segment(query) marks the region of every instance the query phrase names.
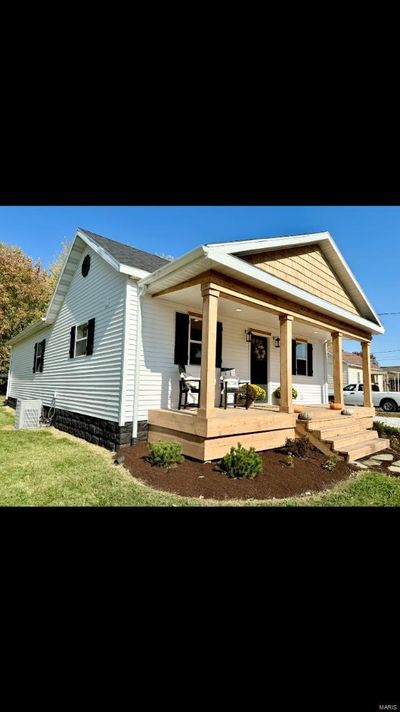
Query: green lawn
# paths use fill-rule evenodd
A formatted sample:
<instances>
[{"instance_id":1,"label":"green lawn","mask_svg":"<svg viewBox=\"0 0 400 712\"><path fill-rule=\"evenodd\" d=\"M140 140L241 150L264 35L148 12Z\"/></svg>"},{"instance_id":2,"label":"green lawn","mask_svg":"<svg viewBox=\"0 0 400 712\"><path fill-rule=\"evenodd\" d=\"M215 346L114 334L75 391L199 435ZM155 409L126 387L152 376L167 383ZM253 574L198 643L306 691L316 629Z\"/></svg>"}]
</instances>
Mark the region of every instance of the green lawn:
<instances>
[{"instance_id":1,"label":"green lawn","mask_svg":"<svg viewBox=\"0 0 400 712\"><path fill-rule=\"evenodd\" d=\"M54 430L28 431L16 431L10 428L14 421L14 412L0 404L0 506L38 505L45 506L113 506L121 505L138 506L202 506L219 503L196 500L156 492L134 480L123 467L112 465L113 455L107 451ZM297 499L223 503L226 506L246 505L251 506L269 505L284 506L400 506L400 479L370 472L363 472L350 481L338 485L327 493Z\"/></svg>"}]
</instances>

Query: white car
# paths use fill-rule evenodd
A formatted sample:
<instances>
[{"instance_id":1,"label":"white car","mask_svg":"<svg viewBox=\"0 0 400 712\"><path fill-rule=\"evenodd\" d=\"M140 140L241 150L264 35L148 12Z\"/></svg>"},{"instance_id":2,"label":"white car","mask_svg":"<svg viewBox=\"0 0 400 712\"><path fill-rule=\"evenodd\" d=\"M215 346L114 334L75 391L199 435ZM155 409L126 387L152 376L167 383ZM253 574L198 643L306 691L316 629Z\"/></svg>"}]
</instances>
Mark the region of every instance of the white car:
<instances>
[{"instance_id":1,"label":"white car","mask_svg":"<svg viewBox=\"0 0 400 712\"><path fill-rule=\"evenodd\" d=\"M400 392L380 392L377 384L372 384L372 400L374 406L381 409L386 412L396 412L400 407ZM349 405L358 405L362 406L364 402L363 384L358 384L355 383L347 385L343 390L344 394L344 404Z\"/></svg>"}]
</instances>

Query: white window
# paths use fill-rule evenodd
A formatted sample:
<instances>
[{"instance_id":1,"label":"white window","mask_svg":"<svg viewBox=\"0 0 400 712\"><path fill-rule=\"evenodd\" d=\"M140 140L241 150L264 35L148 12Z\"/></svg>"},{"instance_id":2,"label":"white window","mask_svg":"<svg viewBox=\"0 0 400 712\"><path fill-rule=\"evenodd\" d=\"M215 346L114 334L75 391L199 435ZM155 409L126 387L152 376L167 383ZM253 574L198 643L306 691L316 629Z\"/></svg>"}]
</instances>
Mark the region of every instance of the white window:
<instances>
[{"instance_id":1,"label":"white window","mask_svg":"<svg viewBox=\"0 0 400 712\"><path fill-rule=\"evenodd\" d=\"M296 341L296 369L297 375L307 375L307 343L301 342Z\"/></svg>"},{"instance_id":2,"label":"white window","mask_svg":"<svg viewBox=\"0 0 400 712\"><path fill-rule=\"evenodd\" d=\"M86 355L87 348L88 328L88 322L77 326L76 329L75 352L75 357Z\"/></svg>"},{"instance_id":3,"label":"white window","mask_svg":"<svg viewBox=\"0 0 400 712\"><path fill-rule=\"evenodd\" d=\"M202 319L195 317L190 317L189 330L189 363L192 365L201 365L201 355L202 333Z\"/></svg>"}]
</instances>

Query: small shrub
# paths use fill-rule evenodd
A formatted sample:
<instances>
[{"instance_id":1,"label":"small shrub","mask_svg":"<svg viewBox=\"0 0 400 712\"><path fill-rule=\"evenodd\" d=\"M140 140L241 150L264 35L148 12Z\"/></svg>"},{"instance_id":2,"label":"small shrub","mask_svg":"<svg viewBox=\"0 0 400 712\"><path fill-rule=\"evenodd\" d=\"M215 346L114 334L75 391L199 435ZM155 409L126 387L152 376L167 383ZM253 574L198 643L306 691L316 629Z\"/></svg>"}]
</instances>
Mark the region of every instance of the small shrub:
<instances>
[{"instance_id":1,"label":"small shrub","mask_svg":"<svg viewBox=\"0 0 400 712\"><path fill-rule=\"evenodd\" d=\"M290 454L296 457L306 457L312 451L312 447L307 437L306 436L294 439L287 438L285 443L284 450L285 453Z\"/></svg>"},{"instance_id":2,"label":"small shrub","mask_svg":"<svg viewBox=\"0 0 400 712\"><path fill-rule=\"evenodd\" d=\"M400 450L400 438L396 436L391 436L390 441L390 447L395 450Z\"/></svg>"},{"instance_id":3,"label":"small shrub","mask_svg":"<svg viewBox=\"0 0 400 712\"><path fill-rule=\"evenodd\" d=\"M254 448L252 447L248 450L242 447L241 443L238 443L237 448L233 447L231 448L230 453L226 454L220 463L220 469L225 472L230 478L245 478L252 479L262 472L263 466L261 456L257 454Z\"/></svg>"},{"instance_id":4,"label":"small shrub","mask_svg":"<svg viewBox=\"0 0 400 712\"><path fill-rule=\"evenodd\" d=\"M165 468L175 467L176 465L181 463L184 459L181 443L175 442L158 442L149 444L150 455L149 455L148 460L153 466L157 466Z\"/></svg>"},{"instance_id":5,"label":"small shrub","mask_svg":"<svg viewBox=\"0 0 400 712\"><path fill-rule=\"evenodd\" d=\"M333 457L327 460L322 466L325 469L332 471L334 470L339 461L337 457L333 456Z\"/></svg>"},{"instance_id":6,"label":"small shrub","mask_svg":"<svg viewBox=\"0 0 400 712\"><path fill-rule=\"evenodd\" d=\"M279 400L281 397L281 388L279 385L275 390L272 395ZM298 394L297 390L293 387L292 388L292 399L296 400L295 399L297 398Z\"/></svg>"},{"instance_id":7,"label":"small shrub","mask_svg":"<svg viewBox=\"0 0 400 712\"><path fill-rule=\"evenodd\" d=\"M307 421L311 421L312 420L312 416L310 412L304 411L299 414L298 417L299 420Z\"/></svg>"},{"instance_id":8,"label":"small shrub","mask_svg":"<svg viewBox=\"0 0 400 712\"><path fill-rule=\"evenodd\" d=\"M287 466L291 467L294 466L294 457L292 453L289 453L286 457L286 462Z\"/></svg>"},{"instance_id":9,"label":"small shrub","mask_svg":"<svg viewBox=\"0 0 400 712\"><path fill-rule=\"evenodd\" d=\"M375 421L373 424L373 429L377 430L380 437L387 438L385 437L395 436L400 438L400 428L395 427L387 425L380 421Z\"/></svg>"}]
</instances>

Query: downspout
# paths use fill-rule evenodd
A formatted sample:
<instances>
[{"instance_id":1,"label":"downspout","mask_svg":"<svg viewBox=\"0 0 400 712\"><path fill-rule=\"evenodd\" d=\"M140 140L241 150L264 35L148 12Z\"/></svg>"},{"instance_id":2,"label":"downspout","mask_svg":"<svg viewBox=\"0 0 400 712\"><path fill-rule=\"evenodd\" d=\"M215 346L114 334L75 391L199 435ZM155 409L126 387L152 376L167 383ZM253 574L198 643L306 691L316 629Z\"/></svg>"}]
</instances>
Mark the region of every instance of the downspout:
<instances>
[{"instance_id":1,"label":"downspout","mask_svg":"<svg viewBox=\"0 0 400 712\"><path fill-rule=\"evenodd\" d=\"M137 310L136 333L135 369L134 391L133 408L132 440L137 439L138 423L139 398L140 378L140 362L142 347L142 305L141 298L145 292L145 285L138 285L137 290Z\"/></svg>"},{"instance_id":2,"label":"downspout","mask_svg":"<svg viewBox=\"0 0 400 712\"><path fill-rule=\"evenodd\" d=\"M6 397L6 399L8 399L11 386L11 379L12 367L13 349L11 348L10 358L9 365L7 380Z\"/></svg>"},{"instance_id":3,"label":"downspout","mask_svg":"<svg viewBox=\"0 0 400 712\"><path fill-rule=\"evenodd\" d=\"M324 404L329 404L329 383L328 370L329 372L328 365L328 350L327 345L331 339L327 339L323 342L324 352L324 379L323 396L323 400Z\"/></svg>"}]
</instances>

